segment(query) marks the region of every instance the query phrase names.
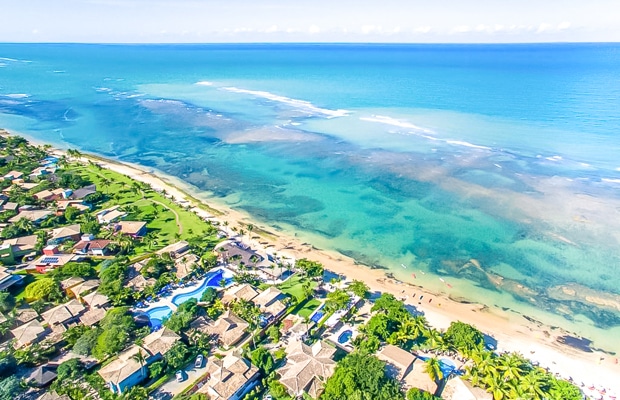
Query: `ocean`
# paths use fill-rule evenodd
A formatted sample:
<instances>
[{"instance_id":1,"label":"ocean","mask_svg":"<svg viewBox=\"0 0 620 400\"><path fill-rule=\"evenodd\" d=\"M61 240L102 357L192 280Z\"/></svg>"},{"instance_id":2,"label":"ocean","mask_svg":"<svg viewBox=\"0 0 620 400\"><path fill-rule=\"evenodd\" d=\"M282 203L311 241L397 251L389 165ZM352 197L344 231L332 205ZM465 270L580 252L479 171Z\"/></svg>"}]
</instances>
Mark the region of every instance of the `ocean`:
<instances>
[{"instance_id":1,"label":"ocean","mask_svg":"<svg viewBox=\"0 0 620 400\"><path fill-rule=\"evenodd\" d=\"M63 147L70 147L145 166L182 179L213 202L246 212L260 223L323 248L341 252L373 268L381 268L401 279L450 294L454 298L478 301L529 316L594 340L594 345L620 352L620 309L620 44L458 45L258 44L244 45L136 45L0 44L0 126Z\"/></svg>"}]
</instances>

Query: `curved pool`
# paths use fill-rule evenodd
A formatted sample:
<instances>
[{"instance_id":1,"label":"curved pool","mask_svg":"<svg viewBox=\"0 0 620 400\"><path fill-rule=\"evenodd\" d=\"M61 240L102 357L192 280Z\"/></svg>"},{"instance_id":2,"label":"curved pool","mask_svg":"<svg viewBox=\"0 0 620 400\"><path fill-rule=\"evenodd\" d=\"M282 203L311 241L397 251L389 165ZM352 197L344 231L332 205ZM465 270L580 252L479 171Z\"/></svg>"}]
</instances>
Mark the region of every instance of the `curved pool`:
<instances>
[{"instance_id":1,"label":"curved pool","mask_svg":"<svg viewBox=\"0 0 620 400\"><path fill-rule=\"evenodd\" d=\"M158 307L155 307L144 312L148 315L152 328L157 328L161 326L164 319L169 317L172 313L171 307L166 306L162 306Z\"/></svg>"},{"instance_id":2,"label":"curved pool","mask_svg":"<svg viewBox=\"0 0 620 400\"><path fill-rule=\"evenodd\" d=\"M353 333L351 330L345 330L339 335L337 339L338 343L343 344L347 343L351 338Z\"/></svg>"},{"instance_id":3,"label":"curved pool","mask_svg":"<svg viewBox=\"0 0 620 400\"><path fill-rule=\"evenodd\" d=\"M170 299L172 303L178 306L183 303L192 298L199 300L206 289L210 287L218 289L221 288L220 282L223 278L226 282L226 287L233 283L233 277L231 273L222 269L217 270L208 272L200 285L196 288L189 292L176 295Z\"/></svg>"}]
</instances>

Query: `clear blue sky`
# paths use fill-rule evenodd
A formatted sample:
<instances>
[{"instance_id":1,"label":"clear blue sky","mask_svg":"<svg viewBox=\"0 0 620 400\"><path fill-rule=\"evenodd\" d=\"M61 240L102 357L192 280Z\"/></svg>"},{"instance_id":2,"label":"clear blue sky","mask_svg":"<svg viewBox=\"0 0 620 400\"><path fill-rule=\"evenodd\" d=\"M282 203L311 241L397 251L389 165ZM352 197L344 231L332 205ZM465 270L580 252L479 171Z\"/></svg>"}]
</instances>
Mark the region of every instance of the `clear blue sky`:
<instances>
[{"instance_id":1,"label":"clear blue sky","mask_svg":"<svg viewBox=\"0 0 620 400\"><path fill-rule=\"evenodd\" d=\"M130 43L283 42L547 42L566 41L620 41L620 0L216 0L0 0L0 42L126 42Z\"/></svg>"}]
</instances>

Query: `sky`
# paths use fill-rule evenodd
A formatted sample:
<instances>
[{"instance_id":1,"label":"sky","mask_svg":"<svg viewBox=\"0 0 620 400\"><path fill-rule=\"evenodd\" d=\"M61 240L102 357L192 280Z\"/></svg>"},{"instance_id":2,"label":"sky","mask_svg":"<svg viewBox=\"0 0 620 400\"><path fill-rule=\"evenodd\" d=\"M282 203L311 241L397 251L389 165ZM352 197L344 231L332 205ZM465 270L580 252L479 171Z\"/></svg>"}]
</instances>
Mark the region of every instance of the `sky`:
<instances>
[{"instance_id":1,"label":"sky","mask_svg":"<svg viewBox=\"0 0 620 400\"><path fill-rule=\"evenodd\" d=\"M305 42L380 42L403 43L502 43L525 42L620 42L620 0L216 0L0 0L0 42L151 43Z\"/></svg>"}]
</instances>

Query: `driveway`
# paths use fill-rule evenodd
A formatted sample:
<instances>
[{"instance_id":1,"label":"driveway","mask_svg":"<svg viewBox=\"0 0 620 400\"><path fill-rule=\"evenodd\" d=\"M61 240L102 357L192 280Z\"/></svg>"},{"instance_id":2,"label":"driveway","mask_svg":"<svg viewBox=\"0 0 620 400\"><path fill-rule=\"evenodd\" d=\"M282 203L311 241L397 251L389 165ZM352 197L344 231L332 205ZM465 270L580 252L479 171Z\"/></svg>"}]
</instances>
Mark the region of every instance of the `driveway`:
<instances>
[{"instance_id":1,"label":"driveway","mask_svg":"<svg viewBox=\"0 0 620 400\"><path fill-rule=\"evenodd\" d=\"M184 370L188 378L181 382L177 382L175 375L158 389L151 396L156 399L170 399L174 396L182 392L191 385L206 372L206 358L203 367L198 369L194 368L194 361L187 365Z\"/></svg>"}]
</instances>

